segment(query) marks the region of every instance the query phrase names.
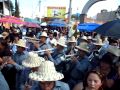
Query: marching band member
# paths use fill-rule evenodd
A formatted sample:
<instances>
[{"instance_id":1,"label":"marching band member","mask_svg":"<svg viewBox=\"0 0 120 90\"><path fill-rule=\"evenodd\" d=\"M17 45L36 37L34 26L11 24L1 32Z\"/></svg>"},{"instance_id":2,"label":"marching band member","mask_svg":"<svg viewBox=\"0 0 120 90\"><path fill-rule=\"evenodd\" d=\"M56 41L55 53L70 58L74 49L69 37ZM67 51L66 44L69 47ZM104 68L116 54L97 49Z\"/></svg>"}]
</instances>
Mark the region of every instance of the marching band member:
<instances>
[{"instance_id":1,"label":"marching band member","mask_svg":"<svg viewBox=\"0 0 120 90\"><path fill-rule=\"evenodd\" d=\"M67 46L68 46L66 51L66 55L76 54L75 53L76 40L74 36L72 36L67 42Z\"/></svg>"},{"instance_id":2,"label":"marching band member","mask_svg":"<svg viewBox=\"0 0 120 90\"><path fill-rule=\"evenodd\" d=\"M65 39L66 38L62 37L58 40L56 48L52 54L48 51L46 51L46 53L48 57L49 60L53 62L55 63L53 64L57 65L55 66L60 65L61 62L65 60L64 55L65 55L64 50L65 47L67 47L65 44Z\"/></svg>"},{"instance_id":3,"label":"marching band member","mask_svg":"<svg viewBox=\"0 0 120 90\"><path fill-rule=\"evenodd\" d=\"M49 48L47 44L46 45L46 41L48 37L46 32L42 32L41 36L40 37L40 42L39 43L35 43L34 45L35 47L34 51L38 51L48 49ZM43 53L39 53L38 52L39 56L44 56L44 52Z\"/></svg>"},{"instance_id":4,"label":"marching band member","mask_svg":"<svg viewBox=\"0 0 120 90\"><path fill-rule=\"evenodd\" d=\"M23 71L24 67L22 64L22 61L26 59L28 57L28 53L26 51L26 44L21 38L16 45L17 46L17 50L15 54L13 55L12 59L11 59L6 63L11 64L15 67L16 71L17 69L16 78L16 90L22 90L20 88L21 78L20 80L22 69Z\"/></svg>"},{"instance_id":5,"label":"marching band member","mask_svg":"<svg viewBox=\"0 0 120 90\"><path fill-rule=\"evenodd\" d=\"M70 76L68 82L71 88L73 88L74 85L83 80L85 73L86 72L90 70L91 69L91 65L88 58L87 54L89 53L89 48L87 43L85 42L81 42L79 46L76 46L76 47L78 50L77 55L79 56L75 56L71 57L71 59L70 68L68 72Z\"/></svg>"}]
</instances>

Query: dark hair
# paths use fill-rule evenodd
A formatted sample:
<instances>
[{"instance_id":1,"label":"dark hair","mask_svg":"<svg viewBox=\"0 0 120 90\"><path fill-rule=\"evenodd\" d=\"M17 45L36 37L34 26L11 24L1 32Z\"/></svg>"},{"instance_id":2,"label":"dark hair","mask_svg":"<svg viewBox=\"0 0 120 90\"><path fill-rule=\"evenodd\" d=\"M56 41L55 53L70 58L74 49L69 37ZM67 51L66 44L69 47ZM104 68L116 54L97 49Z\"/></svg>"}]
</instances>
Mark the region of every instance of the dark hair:
<instances>
[{"instance_id":1,"label":"dark hair","mask_svg":"<svg viewBox=\"0 0 120 90\"><path fill-rule=\"evenodd\" d=\"M57 32L54 32L53 35L55 37L57 37Z\"/></svg>"},{"instance_id":2,"label":"dark hair","mask_svg":"<svg viewBox=\"0 0 120 90\"><path fill-rule=\"evenodd\" d=\"M91 73L98 75L102 83L104 79L104 78L102 74L98 71L96 70L91 70L93 71L89 71L86 75L83 81L83 85L84 89L83 90L85 90L86 87L88 86L87 81L88 78L90 74L93 74ZM99 90L103 90L102 85L99 89Z\"/></svg>"},{"instance_id":3,"label":"dark hair","mask_svg":"<svg viewBox=\"0 0 120 90\"><path fill-rule=\"evenodd\" d=\"M110 65L110 67L113 63L112 57L108 54L106 54L101 58L100 62L102 62Z\"/></svg>"},{"instance_id":4,"label":"dark hair","mask_svg":"<svg viewBox=\"0 0 120 90\"><path fill-rule=\"evenodd\" d=\"M0 38L0 44L3 46L7 47L8 45L6 40L2 38Z\"/></svg>"},{"instance_id":5,"label":"dark hair","mask_svg":"<svg viewBox=\"0 0 120 90\"><path fill-rule=\"evenodd\" d=\"M113 43L118 43L117 40L109 38L108 40L110 45Z\"/></svg>"},{"instance_id":6,"label":"dark hair","mask_svg":"<svg viewBox=\"0 0 120 90\"><path fill-rule=\"evenodd\" d=\"M11 56L12 54L10 50L10 48L7 42L7 41L2 38L0 38L0 43L3 47L4 45L4 50L2 51L0 51L0 57L7 56Z\"/></svg>"}]
</instances>

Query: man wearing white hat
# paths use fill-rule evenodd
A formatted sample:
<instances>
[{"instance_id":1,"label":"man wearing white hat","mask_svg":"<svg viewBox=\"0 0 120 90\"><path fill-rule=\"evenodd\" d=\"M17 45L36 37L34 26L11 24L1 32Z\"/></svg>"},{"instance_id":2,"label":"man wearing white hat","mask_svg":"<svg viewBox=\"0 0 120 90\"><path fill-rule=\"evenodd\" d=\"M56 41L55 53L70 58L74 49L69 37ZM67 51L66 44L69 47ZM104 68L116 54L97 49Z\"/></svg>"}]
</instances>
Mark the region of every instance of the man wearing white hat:
<instances>
[{"instance_id":1,"label":"man wearing white hat","mask_svg":"<svg viewBox=\"0 0 120 90\"><path fill-rule=\"evenodd\" d=\"M96 47L92 50L95 50L92 52L96 51L95 52L97 51L99 55L99 58L103 58L101 57L106 53L106 49L108 45L106 46L102 41L102 39L98 38L100 39L97 39L95 43L92 44Z\"/></svg>"},{"instance_id":2,"label":"man wearing white hat","mask_svg":"<svg viewBox=\"0 0 120 90\"><path fill-rule=\"evenodd\" d=\"M113 63L117 64L118 60L119 62L120 54L120 48L118 48L115 46L109 45L107 49L107 51L111 57L113 61Z\"/></svg>"},{"instance_id":3,"label":"man wearing white hat","mask_svg":"<svg viewBox=\"0 0 120 90\"><path fill-rule=\"evenodd\" d=\"M68 45L66 52L67 55L74 54L75 54L75 52L76 40L74 36L73 36L70 38L69 39L67 42L67 47Z\"/></svg>"},{"instance_id":4,"label":"man wearing white hat","mask_svg":"<svg viewBox=\"0 0 120 90\"><path fill-rule=\"evenodd\" d=\"M81 42L79 46L76 46L77 50L78 48L77 56L75 56L71 57L71 61L70 64L71 62L70 73L68 70L68 75L70 76L68 82L71 88L75 87L74 86L74 85L83 80L85 73L86 72L90 70L91 69L91 65L88 58L87 54L89 53L89 48L87 43L85 42Z\"/></svg>"},{"instance_id":5,"label":"man wearing white hat","mask_svg":"<svg viewBox=\"0 0 120 90\"><path fill-rule=\"evenodd\" d=\"M90 52L91 52L94 46L93 43L93 42L92 38L93 40L92 36L88 36L87 38L89 47Z\"/></svg>"},{"instance_id":6,"label":"man wearing white hat","mask_svg":"<svg viewBox=\"0 0 120 90\"><path fill-rule=\"evenodd\" d=\"M21 73L24 68L22 65L22 61L23 61L28 57L28 53L24 50L26 50L26 44L21 38L16 45L17 46L17 50L15 54L13 55L12 59L8 61L8 64L12 64L15 68L17 70L16 79L16 89L19 90L20 90L20 85L21 81L20 76L21 78Z\"/></svg>"},{"instance_id":7,"label":"man wearing white hat","mask_svg":"<svg viewBox=\"0 0 120 90\"><path fill-rule=\"evenodd\" d=\"M65 60L64 54L65 56L64 48L68 46L65 45L65 39L66 38L62 37L58 40L56 48L52 54L48 51L46 53L47 55L49 60L53 62L54 62L55 65L58 66L60 65L60 63ZM59 71L59 66L58 68ZM61 67L62 66L60 66L60 67Z\"/></svg>"},{"instance_id":8,"label":"man wearing white hat","mask_svg":"<svg viewBox=\"0 0 120 90\"><path fill-rule=\"evenodd\" d=\"M44 50L49 48L47 44L46 45L46 41L48 37L46 32L42 32L41 37L40 35L40 40L39 44L34 44L35 46L35 51L37 51ZM40 56L44 56L44 51L43 53L39 53Z\"/></svg>"},{"instance_id":9,"label":"man wearing white hat","mask_svg":"<svg viewBox=\"0 0 120 90\"><path fill-rule=\"evenodd\" d=\"M64 78L63 74L56 71L55 67L53 62L49 61L43 61L40 66L38 70L39 71L34 72L29 74L29 78L33 80L38 81L36 84L34 84L30 90L70 90L68 84L64 83L65 82L57 81L63 79Z\"/></svg>"}]
</instances>

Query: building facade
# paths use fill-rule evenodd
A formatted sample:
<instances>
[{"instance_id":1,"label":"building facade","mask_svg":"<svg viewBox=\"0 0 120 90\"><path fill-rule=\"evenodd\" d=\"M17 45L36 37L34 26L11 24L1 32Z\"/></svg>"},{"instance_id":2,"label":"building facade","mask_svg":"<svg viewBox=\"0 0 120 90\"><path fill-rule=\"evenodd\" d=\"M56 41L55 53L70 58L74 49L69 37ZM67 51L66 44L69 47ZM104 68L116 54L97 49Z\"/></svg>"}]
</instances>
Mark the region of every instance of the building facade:
<instances>
[{"instance_id":1,"label":"building facade","mask_svg":"<svg viewBox=\"0 0 120 90\"><path fill-rule=\"evenodd\" d=\"M116 11L109 11L108 13L108 11L104 9L105 10L101 10L101 12L97 14L96 20L99 21L101 21L105 22L114 20L118 17L116 15Z\"/></svg>"},{"instance_id":2,"label":"building facade","mask_svg":"<svg viewBox=\"0 0 120 90\"><path fill-rule=\"evenodd\" d=\"M0 0L0 15L10 15L9 6L7 3L9 0Z\"/></svg>"}]
</instances>

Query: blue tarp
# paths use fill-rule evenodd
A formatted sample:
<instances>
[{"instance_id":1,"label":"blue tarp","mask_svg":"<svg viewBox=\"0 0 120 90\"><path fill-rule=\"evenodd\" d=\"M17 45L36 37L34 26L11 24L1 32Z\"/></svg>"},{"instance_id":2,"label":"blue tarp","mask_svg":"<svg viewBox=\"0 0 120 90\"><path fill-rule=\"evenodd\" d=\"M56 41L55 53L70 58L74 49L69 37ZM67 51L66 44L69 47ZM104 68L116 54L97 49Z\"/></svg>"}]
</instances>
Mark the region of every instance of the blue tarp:
<instances>
[{"instance_id":1,"label":"blue tarp","mask_svg":"<svg viewBox=\"0 0 120 90\"><path fill-rule=\"evenodd\" d=\"M78 28L79 30L79 31L92 32L98 27L100 26L100 24L92 23L84 23L82 24L78 24L77 30Z\"/></svg>"},{"instance_id":2,"label":"blue tarp","mask_svg":"<svg viewBox=\"0 0 120 90\"><path fill-rule=\"evenodd\" d=\"M24 21L27 22L39 24L41 23L35 19L28 18L24 18Z\"/></svg>"},{"instance_id":3,"label":"blue tarp","mask_svg":"<svg viewBox=\"0 0 120 90\"><path fill-rule=\"evenodd\" d=\"M66 27L67 25L67 23L65 21L61 20L52 20L54 21L50 21L48 24L48 26L61 27Z\"/></svg>"}]
</instances>

